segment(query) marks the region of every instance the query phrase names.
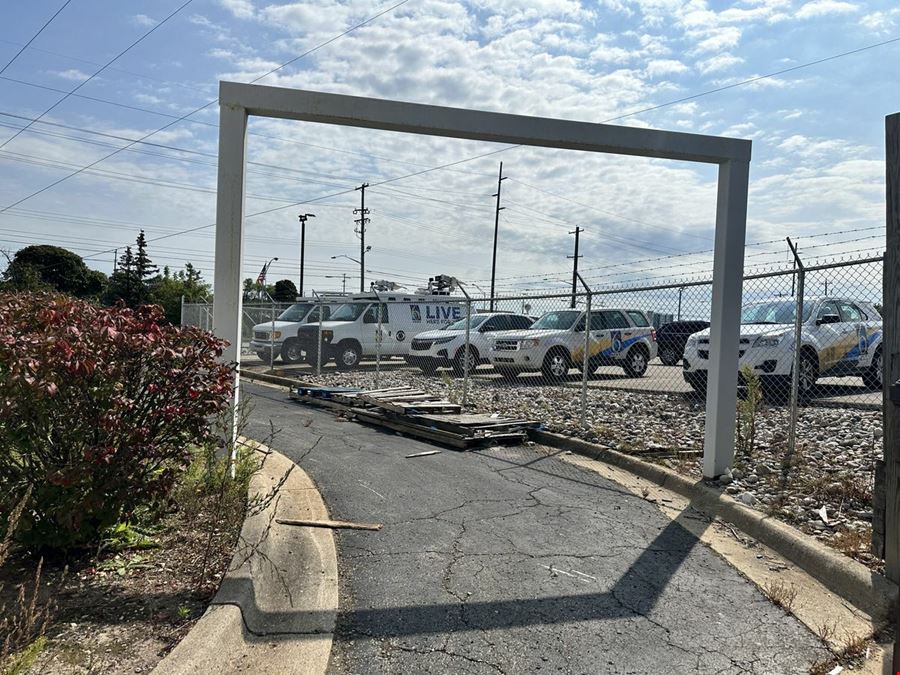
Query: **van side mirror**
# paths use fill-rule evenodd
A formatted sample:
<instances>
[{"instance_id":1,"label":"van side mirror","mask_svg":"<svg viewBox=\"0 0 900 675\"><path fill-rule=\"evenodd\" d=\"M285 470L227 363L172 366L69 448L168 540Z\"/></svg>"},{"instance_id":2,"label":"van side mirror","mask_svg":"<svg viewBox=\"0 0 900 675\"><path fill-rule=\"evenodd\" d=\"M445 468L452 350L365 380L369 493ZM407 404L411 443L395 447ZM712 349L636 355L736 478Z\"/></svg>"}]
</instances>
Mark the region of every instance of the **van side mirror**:
<instances>
[{"instance_id":1,"label":"van side mirror","mask_svg":"<svg viewBox=\"0 0 900 675\"><path fill-rule=\"evenodd\" d=\"M838 323L840 322L840 317L836 314L825 314L818 318L815 325L821 325L825 324Z\"/></svg>"}]
</instances>

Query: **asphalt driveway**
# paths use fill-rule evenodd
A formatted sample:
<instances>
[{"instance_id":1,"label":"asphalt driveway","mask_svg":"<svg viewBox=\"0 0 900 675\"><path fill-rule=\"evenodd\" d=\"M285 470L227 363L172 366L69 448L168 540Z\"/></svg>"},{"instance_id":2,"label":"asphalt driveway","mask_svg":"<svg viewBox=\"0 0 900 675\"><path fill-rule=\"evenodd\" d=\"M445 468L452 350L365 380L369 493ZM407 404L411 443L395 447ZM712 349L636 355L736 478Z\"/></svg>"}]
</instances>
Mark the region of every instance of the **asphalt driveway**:
<instances>
[{"instance_id":1,"label":"asphalt driveway","mask_svg":"<svg viewBox=\"0 0 900 675\"><path fill-rule=\"evenodd\" d=\"M272 445L302 466L317 483L333 518L384 523L382 531L337 531L340 573L340 611L329 669L334 673L803 673L826 653L818 639L675 521L670 521L651 504L595 474L564 461L550 449L537 446L492 448L466 453L444 449L437 455L407 459L406 455L436 449L431 445L336 418L333 414L296 404L278 389L244 383L243 394L253 404L248 434L261 439L268 433L270 420L280 431Z\"/></svg>"}]
</instances>

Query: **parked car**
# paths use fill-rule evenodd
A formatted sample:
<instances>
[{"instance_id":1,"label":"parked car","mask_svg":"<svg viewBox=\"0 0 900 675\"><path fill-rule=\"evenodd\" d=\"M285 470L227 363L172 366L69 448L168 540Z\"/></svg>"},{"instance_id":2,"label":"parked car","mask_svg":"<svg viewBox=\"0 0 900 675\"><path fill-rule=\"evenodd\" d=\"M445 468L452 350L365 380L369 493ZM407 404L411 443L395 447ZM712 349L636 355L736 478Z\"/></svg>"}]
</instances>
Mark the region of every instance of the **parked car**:
<instances>
[{"instance_id":1,"label":"parked car","mask_svg":"<svg viewBox=\"0 0 900 675\"><path fill-rule=\"evenodd\" d=\"M302 348L296 336L298 328L303 324L319 321L319 304L315 298L299 298L297 302L286 309L275 320L254 325L250 346L260 359L267 362L280 355L283 362L292 364L303 360ZM335 305L324 305L324 317L327 321Z\"/></svg>"},{"instance_id":2,"label":"parked car","mask_svg":"<svg viewBox=\"0 0 900 675\"><path fill-rule=\"evenodd\" d=\"M867 388L882 389L882 318L871 303L844 298L824 297L807 299L804 304L801 331L801 345L799 375L799 394L805 397L811 393L819 377L860 376ZM796 301L790 298L774 298L748 304L742 309L739 354L740 367L749 366L759 377L769 395L785 395L790 389L794 356ZM709 329L690 336L685 347L683 363L683 377L695 390L704 391L706 387L709 352Z\"/></svg>"},{"instance_id":3,"label":"parked car","mask_svg":"<svg viewBox=\"0 0 900 675\"><path fill-rule=\"evenodd\" d=\"M425 374L433 374L439 366L451 366L457 374L463 373L465 366L465 352L466 318L463 318L441 329L419 333L412 339L406 359L409 364L419 367ZM490 336L499 331L528 329L535 322L532 318L518 313L475 313L470 320L470 358L469 369L473 370L479 363L488 363L489 344Z\"/></svg>"},{"instance_id":4,"label":"parked car","mask_svg":"<svg viewBox=\"0 0 900 675\"><path fill-rule=\"evenodd\" d=\"M334 359L339 369L353 369L366 357L375 357L379 352L383 357L404 356L408 353L409 341L426 328L443 326L462 318L465 313L465 300L438 293L424 293L410 294L369 292L344 297L344 303L331 313L330 319L321 323L321 351L323 362ZM318 358L317 344L320 327L318 323L309 323L299 327L297 335L308 362L315 365Z\"/></svg>"},{"instance_id":5,"label":"parked car","mask_svg":"<svg viewBox=\"0 0 900 675\"><path fill-rule=\"evenodd\" d=\"M657 330L658 353L660 360L664 365L671 366L676 365L683 357L685 345L690 335L709 328L709 322L703 321L674 321L663 325Z\"/></svg>"},{"instance_id":6,"label":"parked car","mask_svg":"<svg viewBox=\"0 0 900 675\"><path fill-rule=\"evenodd\" d=\"M546 379L556 381L564 379L571 367L581 367L584 362L585 340L585 312L576 309L552 311L543 315L528 330L499 333L492 338L489 359L494 368L505 378L512 379L522 372L541 371ZM604 308L591 313L588 365L590 372L603 365L620 365L629 376L640 377L645 374L649 361L657 355L656 332L642 311L631 309L616 309Z\"/></svg>"}]
</instances>

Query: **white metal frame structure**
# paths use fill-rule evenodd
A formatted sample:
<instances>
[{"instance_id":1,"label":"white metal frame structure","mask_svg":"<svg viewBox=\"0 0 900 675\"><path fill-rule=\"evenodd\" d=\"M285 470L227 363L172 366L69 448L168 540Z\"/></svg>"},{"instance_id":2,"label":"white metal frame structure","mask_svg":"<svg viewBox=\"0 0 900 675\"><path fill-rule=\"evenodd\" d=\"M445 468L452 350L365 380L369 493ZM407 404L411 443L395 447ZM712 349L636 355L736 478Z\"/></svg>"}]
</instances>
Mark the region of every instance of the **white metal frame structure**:
<instances>
[{"instance_id":1,"label":"white metal frame structure","mask_svg":"<svg viewBox=\"0 0 900 675\"><path fill-rule=\"evenodd\" d=\"M709 378L706 408L703 472L708 478L720 475L732 465L734 454L739 332L751 142L747 140L436 106L222 81L219 88L220 120L213 319L215 334L231 343L222 358L240 363L241 280L247 123L250 115L463 139L718 164L718 183L712 293Z\"/></svg>"}]
</instances>

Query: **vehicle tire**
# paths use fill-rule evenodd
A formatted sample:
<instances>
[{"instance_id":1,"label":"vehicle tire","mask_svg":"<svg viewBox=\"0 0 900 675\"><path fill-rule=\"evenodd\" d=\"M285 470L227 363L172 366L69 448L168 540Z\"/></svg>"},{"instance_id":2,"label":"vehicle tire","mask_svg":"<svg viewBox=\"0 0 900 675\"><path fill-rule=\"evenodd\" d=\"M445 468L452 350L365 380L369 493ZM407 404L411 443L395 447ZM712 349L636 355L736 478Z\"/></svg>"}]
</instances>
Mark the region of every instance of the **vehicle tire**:
<instances>
[{"instance_id":1,"label":"vehicle tire","mask_svg":"<svg viewBox=\"0 0 900 675\"><path fill-rule=\"evenodd\" d=\"M883 389L883 361L882 350L880 346L874 355L871 366L862 373L862 379L865 386L872 390L879 391Z\"/></svg>"},{"instance_id":2,"label":"vehicle tire","mask_svg":"<svg viewBox=\"0 0 900 675\"><path fill-rule=\"evenodd\" d=\"M269 363L270 359L269 350L259 350L255 352L258 358L265 363Z\"/></svg>"},{"instance_id":3,"label":"vehicle tire","mask_svg":"<svg viewBox=\"0 0 900 675\"><path fill-rule=\"evenodd\" d=\"M817 359L807 352L801 353L798 386L798 398L801 400L808 400L813 394L818 376L818 366Z\"/></svg>"},{"instance_id":4,"label":"vehicle tire","mask_svg":"<svg viewBox=\"0 0 900 675\"><path fill-rule=\"evenodd\" d=\"M465 348L464 346L457 350L451 365L453 371L456 376L461 376L464 374L465 366L464 356ZM469 346L469 373L473 373L479 363L479 353L475 347Z\"/></svg>"},{"instance_id":5,"label":"vehicle tire","mask_svg":"<svg viewBox=\"0 0 900 675\"><path fill-rule=\"evenodd\" d=\"M660 362L667 366L673 366L677 364L681 357L675 347L668 345L660 348L659 353Z\"/></svg>"},{"instance_id":6,"label":"vehicle tire","mask_svg":"<svg viewBox=\"0 0 900 675\"><path fill-rule=\"evenodd\" d=\"M551 382L560 382L565 380L571 367L571 360L568 352L560 348L556 348L547 353L543 361L541 369L542 374L545 380Z\"/></svg>"},{"instance_id":7,"label":"vehicle tire","mask_svg":"<svg viewBox=\"0 0 900 675\"><path fill-rule=\"evenodd\" d=\"M361 359L361 349L359 345L352 341L345 341L338 345L336 356L336 365L339 370L349 370L358 367Z\"/></svg>"},{"instance_id":8,"label":"vehicle tire","mask_svg":"<svg viewBox=\"0 0 900 675\"><path fill-rule=\"evenodd\" d=\"M507 369L499 368L494 367L497 373L498 373L503 381L510 382L517 380L520 371Z\"/></svg>"},{"instance_id":9,"label":"vehicle tire","mask_svg":"<svg viewBox=\"0 0 900 675\"><path fill-rule=\"evenodd\" d=\"M705 396L707 389L707 375L706 371L699 371L703 374L698 376L698 373L686 373L684 379L694 392L699 396Z\"/></svg>"},{"instance_id":10,"label":"vehicle tire","mask_svg":"<svg viewBox=\"0 0 900 675\"><path fill-rule=\"evenodd\" d=\"M282 361L287 364L299 363L303 358L303 353L301 348L300 341L296 338L289 338L283 343L280 354Z\"/></svg>"},{"instance_id":11,"label":"vehicle tire","mask_svg":"<svg viewBox=\"0 0 900 675\"><path fill-rule=\"evenodd\" d=\"M623 368L626 374L630 377L643 377L647 370L648 364L648 355L645 348L641 345L636 345L630 349L626 356Z\"/></svg>"}]
</instances>

